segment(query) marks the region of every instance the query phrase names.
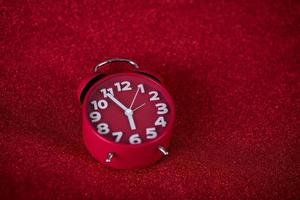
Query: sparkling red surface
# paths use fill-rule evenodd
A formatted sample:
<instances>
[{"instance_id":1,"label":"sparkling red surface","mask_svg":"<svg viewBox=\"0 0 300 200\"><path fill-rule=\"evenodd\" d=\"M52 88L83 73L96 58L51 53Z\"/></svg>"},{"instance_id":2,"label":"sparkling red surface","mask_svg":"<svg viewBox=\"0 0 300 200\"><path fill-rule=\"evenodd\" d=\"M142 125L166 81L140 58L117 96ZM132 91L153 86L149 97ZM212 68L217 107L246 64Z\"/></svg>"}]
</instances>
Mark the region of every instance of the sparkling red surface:
<instances>
[{"instance_id":1,"label":"sparkling red surface","mask_svg":"<svg viewBox=\"0 0 300 200\"><path fill-rule=\"evenodd\" d=\"M300 48L300 2L291 0L233 0L229 1L211 0L111 1L10 1L1 1L0 12L0 44L1 48L0 71L0 199L183 199L299 199L300 193L299 151L300 115ZM87 151L82 141L81 118L81 108L76 97L77 87L97 63L111 57L131 58L140 64L141 68L155 71L162 75L176 104L177 117L169 156L149 168L134 170L114 170L98 164Z\"/></svg>"},{"instance_id":2,"label":"sparkling red surface","mask_svg":"<svg viewBox=\"0 0 300 200\"><path fill-rule=\"evenodd\" d=\"M139 138L141 138L143 143L148 141L152 141L155 139L146 139L146 129L155 127L158 135L156 139L162 135L170 120L170 116L173 111L170 106L169 106L171 102L167 102L170 97L166 98L165 95L169 95L163 87L144 75L135 74L125 75L121 75L117 74L110 78L102 80L92 87L86 98L88 99L83 106L87 106L87 111L86 115L90 120L91 124L97 133L97 125L101 123L107 123L109 127L110 131L108 134L98 134L109 140L115 141L115 138L112 134L112 132L122 131L123 135L120 143L129 143L129 137L135 134L139 134ZM145 105L139 109L135 111L133 116L137 130L131 130L128 120L123 110L107 97L104 97L103 93L99 91L102 89L112 88L113 90L114 97L118 100L125 106L129 108L138 89L138 84L143 84L144 88L144 92L139 89L139 91L132 106L132 110L145 103ZM104 100L108 102L107 108L95 110L101 114L101 120L93 123L89 116L90 112L95 112L94 107L90 102L95 100ZM116 82L120 83L125 81L129 81L131 90L125 91L118 91L118 89L115 85ZM157 114L158 109L155 105L159 103L164 103L167 105L168 113L164 114ZM159 126L155 126L155 122L159 116L163 116L167 124L165 127ZM159 100L150 101L150 99L153 95L148 94L152 91L157 91Z\"/></svg>"}]
</instances>

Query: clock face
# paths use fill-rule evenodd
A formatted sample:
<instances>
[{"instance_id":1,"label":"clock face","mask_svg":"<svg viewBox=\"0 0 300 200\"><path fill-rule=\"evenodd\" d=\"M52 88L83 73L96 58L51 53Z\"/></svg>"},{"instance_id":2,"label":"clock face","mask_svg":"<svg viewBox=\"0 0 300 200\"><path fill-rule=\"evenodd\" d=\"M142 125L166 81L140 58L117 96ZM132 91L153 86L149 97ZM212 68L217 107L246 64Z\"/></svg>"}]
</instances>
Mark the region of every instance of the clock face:
<instances>
[{"instance_id":1,"label":"clock face","mask_svg":"<svg viewBox=\"0 0 300 200\"><path fill-rule=\"evenodd\" d=\"M173 122L175 113L173 101L165 88L155 81L147 76L135 73L119 73L104 78L97 82L90 90L85 101L86 111L86 115L91 125L98 135L106 139L116 143L130 144L135 145L152 141L162 136L167 129Z\"/></svg>"}]
</instances>

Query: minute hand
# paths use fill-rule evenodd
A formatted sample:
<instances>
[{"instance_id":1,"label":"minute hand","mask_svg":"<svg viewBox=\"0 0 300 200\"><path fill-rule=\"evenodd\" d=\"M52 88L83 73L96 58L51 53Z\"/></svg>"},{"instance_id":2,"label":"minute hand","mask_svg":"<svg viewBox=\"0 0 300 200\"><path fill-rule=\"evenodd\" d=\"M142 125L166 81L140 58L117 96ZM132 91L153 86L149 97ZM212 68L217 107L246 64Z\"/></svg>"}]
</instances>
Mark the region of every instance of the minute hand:
<instances>
[{"instance_id":1,"label":"minute hand","mask_svg":"<svg viewBox=\"0 0 300 200\"><path fill-rule=\"evenodd\" d=\"M107 96L115 103L121 108L122 108L125 112L128 108L125 106L118 100L112 95L108 93Z\"/></svg>"}]
</instances>

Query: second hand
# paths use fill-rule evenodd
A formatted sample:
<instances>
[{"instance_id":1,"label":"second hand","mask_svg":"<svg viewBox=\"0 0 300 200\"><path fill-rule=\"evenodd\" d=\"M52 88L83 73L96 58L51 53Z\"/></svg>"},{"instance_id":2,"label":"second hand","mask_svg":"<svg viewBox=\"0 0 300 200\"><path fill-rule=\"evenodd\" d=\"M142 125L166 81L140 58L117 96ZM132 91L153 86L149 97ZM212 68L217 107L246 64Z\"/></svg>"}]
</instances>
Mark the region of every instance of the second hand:
<instances>
[{"instance_id":1,"label":"second hand","mask_svg":"<svg viewBox=\"0 0 300 200\"><path fill-rule=\"evenodd\" d=\"M144 103L131 111L133 111L133 112L144 106L146 103Z\"/></svg>"}]
</instances>

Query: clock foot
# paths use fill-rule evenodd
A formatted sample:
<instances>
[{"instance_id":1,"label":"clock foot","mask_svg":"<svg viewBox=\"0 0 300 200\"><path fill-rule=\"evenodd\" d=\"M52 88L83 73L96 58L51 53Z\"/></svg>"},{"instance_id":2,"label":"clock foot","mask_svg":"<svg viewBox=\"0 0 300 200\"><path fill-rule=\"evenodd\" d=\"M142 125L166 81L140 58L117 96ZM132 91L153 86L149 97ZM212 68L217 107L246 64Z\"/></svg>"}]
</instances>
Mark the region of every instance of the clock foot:
<instances>
[{"instance_id":1,"label":"clock foot","mask_svg":"<svg viewBox=\"0 0 300 200\"><path fill-rule=\"evenodd\" d=\"M165 149L167 148L162 147L164 146L159 146L158 148L165 156L169 154L169 152Z\"/></svg>"},{"instance_id":2,"label":"clock foot","mask_svg":"<svg viewBox=\"0 0 300 200\"><path fill-rule=\"evenodd\" d=\"M110 152L107 157L106 162L109 163L112 161L114 154Z\"/></svg>"}]
</instances>

